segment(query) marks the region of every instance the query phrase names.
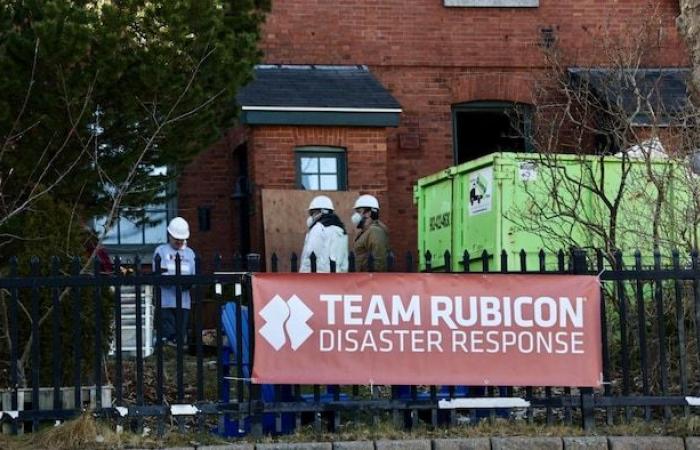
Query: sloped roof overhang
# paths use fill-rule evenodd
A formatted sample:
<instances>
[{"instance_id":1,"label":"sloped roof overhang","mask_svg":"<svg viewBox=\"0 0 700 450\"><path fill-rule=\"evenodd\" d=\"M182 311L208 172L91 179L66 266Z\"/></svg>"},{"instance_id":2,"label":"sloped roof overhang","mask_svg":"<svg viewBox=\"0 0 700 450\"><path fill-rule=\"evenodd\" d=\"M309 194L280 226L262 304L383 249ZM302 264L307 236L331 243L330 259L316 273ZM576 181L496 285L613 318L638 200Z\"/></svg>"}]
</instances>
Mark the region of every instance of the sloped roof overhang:
<instances>
[{"instance_id":1,"label":"sloped roof overhang","mask_svg":"<svg viewBox=\"0 0 700 450\"><path fill-rule=\"evenodd\" d=\"M388 91L375 79L366 66L264 65L255 67L255 79L241 90L236 99L242 111L242 122L249 125L299 125L393 127L398 126L402 110L400 105Z\"/></svg>"}]
</instances>

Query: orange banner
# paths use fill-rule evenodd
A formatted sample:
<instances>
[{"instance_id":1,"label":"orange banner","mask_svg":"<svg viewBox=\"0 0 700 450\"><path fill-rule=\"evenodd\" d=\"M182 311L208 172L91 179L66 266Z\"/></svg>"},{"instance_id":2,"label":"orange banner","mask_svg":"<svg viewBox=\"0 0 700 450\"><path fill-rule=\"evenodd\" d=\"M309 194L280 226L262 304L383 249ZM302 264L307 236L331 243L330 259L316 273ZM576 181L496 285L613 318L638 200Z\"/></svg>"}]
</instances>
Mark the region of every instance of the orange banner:
<instances>
[{"instance_id":1,"label":"orange banner","mask_svg":"<svg viewBox=\"0 0 700 450\"><path fill-rule=\"evenodd\" d=\"M284 274L270 273L253 275L253 293L255 317L255 345L253 381L257 383L301 384L383 384L565 386L598 387L602 378L599 284L595 276L482 274L394 274L374 273L338 274Z\"/></svg>"}]
</instances>

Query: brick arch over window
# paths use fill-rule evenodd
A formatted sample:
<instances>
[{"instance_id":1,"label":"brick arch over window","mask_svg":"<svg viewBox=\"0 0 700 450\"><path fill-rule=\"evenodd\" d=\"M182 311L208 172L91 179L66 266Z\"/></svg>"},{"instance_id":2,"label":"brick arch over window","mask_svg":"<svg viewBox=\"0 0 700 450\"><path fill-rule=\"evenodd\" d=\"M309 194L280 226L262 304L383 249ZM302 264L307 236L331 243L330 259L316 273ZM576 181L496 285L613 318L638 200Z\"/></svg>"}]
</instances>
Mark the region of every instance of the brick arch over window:
<instances>
[{"instance_id":1,"label":"brick arch over window","mask_svg":"<svg viewBox=\"0 0 700 450\"><path fill-rule=\"evenodd\" d=\"M507 101L528 104L532 103L533 97L534 78L532 74L524 73L517 73L503 72L501 73L464 73L456 77L451 86L452 102L454 104L476 101Z\"/></svg>"}]
</instances>

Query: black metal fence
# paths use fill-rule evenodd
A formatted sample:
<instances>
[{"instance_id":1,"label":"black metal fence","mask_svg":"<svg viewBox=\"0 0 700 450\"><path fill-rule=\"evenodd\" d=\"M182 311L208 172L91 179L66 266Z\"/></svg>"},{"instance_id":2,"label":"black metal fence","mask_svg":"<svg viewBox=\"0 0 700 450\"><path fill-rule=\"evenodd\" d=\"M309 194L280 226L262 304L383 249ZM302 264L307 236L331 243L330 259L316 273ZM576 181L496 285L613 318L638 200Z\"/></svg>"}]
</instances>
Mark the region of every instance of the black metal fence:
<instances>
[{"instance_id":1,"label":"black metal fence","mask_svg":"<svg viewBox=\"0 0 700 450\"><path fill-rule=\"evenodd\" d=\"M31 260L28 272L15 260L11 261L9 276L0 278L0 361L7 361L0 371L3 423L10 432L37 428L42 421L65 420L88 409L136 429L152 423L160 433L170 426L208 430L230 435L284 433L308 424L317 430L338 430L350 423L388 421L404 427L451 425L503 418L550 424L580 424L585 428L638 418L649 420L689 415L692 407L700 405L700 398L694 396L700 385L700 262L697 252L687 255L626 255L573 251L549 256L540 251L536 268L528 266L525 251L517 255L480 255L482 272L488 272L498 257L502 273L599 274L604 306L601 310L604 383L602 390L566 387L382 386L272 386L249 384L255 342L249 273L259 271L260 257L216 259L213 272L182 276L178 260L175 275L144 272L140 260L114 261L114 273L103 273L97 261L86 274L77 258L66 268L55 258L46 274L41 261ZM183 321L182 296L187 289L192 297L191 341L178 336L174 347L164 345L159 294L163 286L175 287L178 325ZM518 397L530 402L525 409L487 407L440 410L440 399L459 397ZM127 289L134 291L135 350L132 356L124 355L122 339L123 292ZM153 289L154 324L153 355L144 356L143 286ZM416 259L410 253L401 258L390 255L386 265L394 272L416 272ZM215 321L212 340L203 340L203 322L208 319ZM473 258L466 252L460 256L467 271ZM277 271L278 256L271 255L270 271ZM431 271L431 254L425 254L425 270ZM452 255L444 253L445 267L451 267ZM296 254L291 256L292 271L298 267ZM112 336L112 353L105 343ZM546 270L554 259L556 270ZM349 270L355 270L352 255Z\"/></svg>"}]
</instances>

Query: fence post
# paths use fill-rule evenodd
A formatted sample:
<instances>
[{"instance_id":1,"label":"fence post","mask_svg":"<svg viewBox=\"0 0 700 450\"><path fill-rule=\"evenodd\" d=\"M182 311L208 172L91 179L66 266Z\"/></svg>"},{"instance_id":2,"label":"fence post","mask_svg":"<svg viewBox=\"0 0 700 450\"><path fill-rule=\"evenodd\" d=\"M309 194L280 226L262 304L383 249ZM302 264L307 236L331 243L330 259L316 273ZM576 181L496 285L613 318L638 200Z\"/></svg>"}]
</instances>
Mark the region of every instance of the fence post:
<instances>
[{"instance_id":1,"label":"fence post","mask_svg":"<svg viewBox=\"0 0 700 450\"><path fill-rule=\"evenodd\" d=\"M202 334L203 326L203 302L201 285L197 284L192 286L192 292L194 295L194 304L192 308L195 313L194 315L196 364L197 396L197 401L204 401L204 373L203 350ZM202 275L202 264L200 256L196 255L195 262L194 275ZM200 416L196 416L196 420L199 432L204 431L204 422ZM196 310L193 308L196 304Z\"/></svg>"},{"instance_id":2,"label":"fence post","mask_svg":"<svg viewBox=\"0 0 700 450\"><path fill-rule=\"evenodd\" d=\"M31 357L32 409L37 412L39 409L40 361L40 351L39 325L38 325L40 314L40 293L38 287L32 287L31 292ZM30 267L31 275L34 279L40 276L39 257L33 256L30 261ZM34 414L32 422L32 432L37 432L39 427L39 422L38 417Z\"/></svg>"},{"instance_id":3,"label":"fence post","mask_svg":"<svg viewBox=\"0 0 700 450\"><path fill-rule=\"evenodd\" d=\"M590 387L583 387L579 389L580 395L582 422L583 429L587 432L592 432L595 428L595 417L593 389ZM572 251L573 263L572 274L586 274L588 271L586 256L586 251L579 249L575 249Z\"/></svg>"},{"instance_id":4,"label":"fence post","mask_svg":"<svg viewBox=\"0 0 700 450\"><path fill-rule=\"evenodd\" d=\"M352 272L356 272L356 268L355 255L353 251L349 252L348 261L349 266L348 271L352 273Z\"/></svg>"},{"instance_id":5,"label":"fence post","mask_svg":"<svg viewBox=\"0 0 700 450\"><path fill-rule=\"evenodd\" d=\"M143 343L143 336L142 331L143 323L142 298L141 293L142 285L136 282L134 286L135 292L135 338L136 352L136 366L137 380L136 387L137 395L136 399L139 406L144 405L144 366ZM137 254L134 259L134 275L138 278L141 274L141 260ZM141 418L138 422L138 431L142 433L143 421Z\"/></svg>"},{"instance_id":6,"label":"fence post","mask_svg":"<svg viewBox=\"0 0 700 450\"><path fill-rule=\"evenodd\" d=\"M53 409L58 410L62 409L61 398L61 372L62 374L61 353L61 315L59 297L59 292L58 288L52 288L51 292L52 302L52 351L53 387ZM51 275L55 277L59 277L60 263L58 257L54 256L51 259Z\"/></svg>"},{"instance_id":7,"label":"fence post","mask_svg":"<svg viewBox=\"0 0 700 450\"><path fill-rule=\"evenodd\" d=\"M242 271L244 270L243 265L243 259L241 255L238 251L235 251L233 257L232 261L233 267L233 271Z\"/></svg>"},{"instance_id":8,"label":"fence post","mask_svg":"<svg viewBox=\"0 0 700 450\"><path fill-rule=\"evenodd\" d=\"M183 312L183 297L182 274L182 259L178 251L175 256L175 295L176 305L175 316L176 330L175 334L176 340L176 381L177 393L176 395L177 403L183 403L185 394L184 383L184 366L183 349L184 345L183 338L184 321ZM177 417L177 421L179 432L184 432L185 429L184 422L181 417ZM135 257L135 266L138 262Z\"/></svg>"},{"instance_id":9,"label":"fence post","mask_svg":"<svg viewBox=\"0 0 700 450\"><path fill-rule=\"evenodd\" d=\"M693 273L693 295L694 317L694 322L696 329L700 329L700 257L697 249L693 249L691 253L691 261ZM696 351L700 351L700 333L696 333Z\"/></svg>"},{"instance_id":10,"label":"fence post","mask_svg":"<svg viewBox=\"0 0 700 450\"><path fill-rule=\"evenodd\" d=\"M257 253L250 253L246 255L247 267L248 272L260 272L262 267L261 260L261 255Z\"/></svg>"},{"instance_id":11,"label":"fence post","mask_svg":"<svg viewBox=\"0 0 700 450\"><path fill-rule=\"evenodd\" d=\"M251 436L255 438L263 437L263 414L264 408L261 385L255 383L251 380L249 387L249 414L251 418ZM252 287L252 274L248 273L242 277L242 300L247 299L249 319L249 345L248 354L249 373L252 378L255 345L255 336L253 316L254 312L253 308ZM258 268L253 264L251 265L249 260L248 270L251 272ZM238 333L242 336L243 329L238 327Z\"/></svg>"},{"instance_id":12,"label":"fence post","mask_svg":"<svg viewBox=\"0 0 700 450\"><path fill-rule=\"evenodd\" d=\"M314 251L309 256L310 265L310 269L311 273L316 273L317 271L317 257Z\"/></svg>"},{"instance_id":13,"label":"fence post","mask_svg":"<svg viewBox=\"0 0 700 450\"><path fill-rule=\"evenodd\" d=\"M164 363L163 354L164 338L163 340L162 298L161 283L155 283L153 287L153 294L155 311L154 312L156 340L155 346L156 360L156 399L157 405L162 407L165 405L164 396ZM152 271L157 280L163 272L162 265L161 256L157 253L154 257L152 265ZM157 426L156 435L163 436L165 432L165 422L163 416L159 416L157 420Z\"/></svg>"},{"instance_id":14,"label":"fence post","mask_svg":"<svg viewBox=\"0 0 700 450\"><path fill-rule=\"evenodd\" d=\"M216 334L217 364L217 398L220 402L229 401L229 394L227 389L225 395L224 391L228 388L228 383L225 383L224 374L223 327L223 285L215 279L215 288L214 295L216 307L216 317L217 321ZM219 414L217 418L217 427L220 434L224 432L225 428L225 421L229 416ZM214 261L214 273L221 272L222 258L221 254L216 254ZM159 361L159 370L162 366L162 358ZM159 397L159 404L162 404L162 397ZM159 381L159 385L162 393L162 386ZM156 292L161 291L159 286ZM158 379L163 380L162 376ZM161 331L159 327L159 336ZM161 344L159 343L159 350Z\"/></svg>"},{"instance_id":15,"label":"fence post","mask_svg":"<svg viewBox=\"0 0 700 450\"><path fill-rule=\"evenodd\" d=\"M115 384L116 396L116 406L123 406L123 370L122 347L122 338L121 303L122 299L121 290L121 285L115 282L114 291L114 316L115 326L114 330L115 350L115 362L116 380ZM113 271L112 275L115 277L121 276L121 261L118 255L114 258ZM121 421L117 422L121 425Z\"/></svg>"},{"instance_id":16,"label":"fence post","mask_svg":"<svg viewBox=\"0 0 700 450\"><path fill-rule=\"evenodd\" d=\"M19 340L18 320L19 300L19 292L17 288L11 289L10 318L10 369L11 391L11 410L18 410L18 397L19 377L18 360L19 354L18 350ZM14 256L10 258L10 277L17 277L18 271L18 259ZM11 424L12 430L12 434L16 435L18 431L18 423L14 419Z\"/></svg>"},{"instance_id":17,"label":"fence post","mask_svg":"<svg viewBox=\"0 0 700 450\"><path fill-rule=\"evenodd\" d=\"M278 272L278 258L276 253L274 251L273 253L270 260L271 270L271 272Z\"/></svg>"},{"instance_id":18,"label":"fence post","mask_svg":"<svg viewBox=\"0 0 700 450\"><path fill-rule=\"evenodd\" d=\"M73 288L73 301L72 305L74 352L74 371L73 375L75 388L74 393L74 407L78 412L82 410L81 399L82 395L81 368L82 357L81 328L80 312L82 307L80 288L78 285ZM71 265L71 276L75 277L79 276L81 263L79 257L73 257Z\"/></svg>"},{"instance_id":19,"label":"fence post","mask_svg":"<svg viewBox=\"0 0 700 450\"><path fill-rule=\"evenodd\" d=\"M660 389L662 397L668 395L668 388L669 384L668 375L668 360L666 346L666 336L665 313L663 294L663 280L659 279L654 281L654 297L656 309L656 321L658 336L658 347L659 353L658 357L660 362ZM659 248L655 247L653 254L654 260L654 271L661 271L661 254ZM671 418L671 408L665 405L663 409L664 419L667 420Z\"/></svg>"},{"instance_id":20,"label":"fence post","mask_svg":"<svg viewBox=\"0 0 700 450\"><path fill-rule=\"evenodd\" d=\"M297 272L298 272L298 258L296 253L292 253L290 260L290 271L294 273Z\"/></svg>"}]
</instances>

